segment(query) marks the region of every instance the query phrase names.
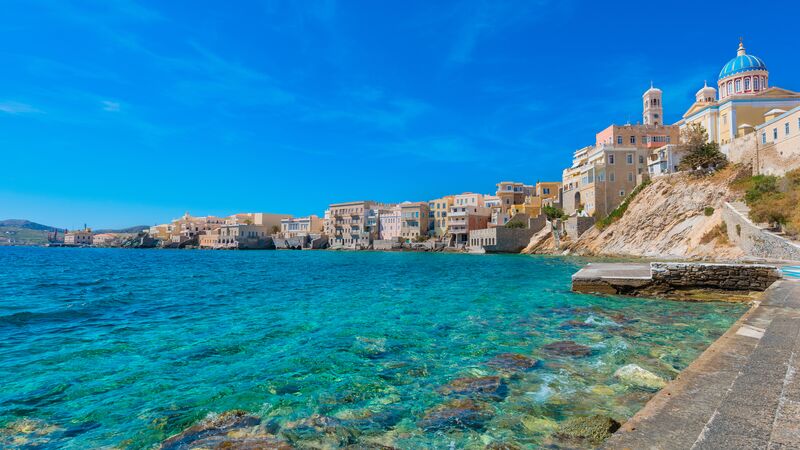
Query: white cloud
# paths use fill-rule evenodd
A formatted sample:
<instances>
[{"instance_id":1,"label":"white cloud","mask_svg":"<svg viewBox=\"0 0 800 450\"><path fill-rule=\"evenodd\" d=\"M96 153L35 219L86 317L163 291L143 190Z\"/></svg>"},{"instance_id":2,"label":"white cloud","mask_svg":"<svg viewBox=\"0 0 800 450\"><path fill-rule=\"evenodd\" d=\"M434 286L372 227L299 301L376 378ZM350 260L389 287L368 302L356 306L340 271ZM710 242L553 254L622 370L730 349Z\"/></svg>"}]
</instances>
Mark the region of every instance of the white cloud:
<instances>
[{"instance_id":1,"label":"white cloud","mask_svg":"<svg viewBox=\"0 0 800 450\"><path fill-rule=\"evenodd\" d=\"M0 102L0 112L4 112L10 114L18 114L37 113L41 111L27 104L11 101L4 102Z\"/></svg>"},{"instance_id":2,"label":"white cloud","mask_svg":"<svg viewBox=\"0 0 800 450\"><path fill-rule=\"evenodd\" d=\"M119 112L121 106L119 102L105 100L101 102L103 106L102 108L104 111L113 112Z\"/></svg>"}]
</instances>

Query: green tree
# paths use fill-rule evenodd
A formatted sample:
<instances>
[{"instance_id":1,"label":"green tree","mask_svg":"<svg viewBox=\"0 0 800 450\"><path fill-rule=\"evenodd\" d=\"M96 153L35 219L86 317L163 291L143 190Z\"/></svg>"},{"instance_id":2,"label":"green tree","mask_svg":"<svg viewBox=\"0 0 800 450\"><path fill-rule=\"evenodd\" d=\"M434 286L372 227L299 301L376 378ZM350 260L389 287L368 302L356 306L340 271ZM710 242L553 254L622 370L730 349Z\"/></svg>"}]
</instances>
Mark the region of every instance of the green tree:
<instances>
[{"instance_id":1,"label":"green tree","mask_svg":"<svg viewBox=\"0 0 800 450\"><path fill-rule=\"evenodd\" d=\"M698 124L689 124L686 129L682 132L680 148L684 154L680 164L681 170L706 169L720 169L727 165L727 159L724 154L720 151L717 142L708 142L708 134L702 125Z\"/></svg>"},{"instance_id":2,"label":"green tree","mask_svg":"<svg viewBox=\"0 0 800 450\"><path fill-rule=\"evenodd\" d=\"M542 206L542 212L544 212L548 219L552 221L553 220L567 217L563 210L557 207L549 205Z\"/></svg>"}]
</instances>

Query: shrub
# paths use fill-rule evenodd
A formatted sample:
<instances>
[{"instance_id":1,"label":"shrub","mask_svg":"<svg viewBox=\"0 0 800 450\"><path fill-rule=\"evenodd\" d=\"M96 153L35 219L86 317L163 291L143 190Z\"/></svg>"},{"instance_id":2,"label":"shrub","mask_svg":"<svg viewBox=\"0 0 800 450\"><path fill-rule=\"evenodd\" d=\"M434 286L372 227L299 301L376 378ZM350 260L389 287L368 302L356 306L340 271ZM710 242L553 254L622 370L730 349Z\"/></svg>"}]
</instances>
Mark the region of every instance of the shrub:
<instances>
[{"instance_id":1,"label":"shrub","mask_svg":"<svg viewBox=\"0 0 800 450\"><path fill-rule=\"evenodd\" d=\"M756 175L751 178L748 189L746 189L745 198L746 203L751 206L762 199L766 194L773 194L778 192L778 178L770 175Z\"/></svg>"},{"instance_id":2,"label":"shrub","mask_svg":"<svg viewBox=\"0 0 800 450\"><path fill-rule=\"evenodd\" d=\"M522 221L516 220L512 220L505 225L506 228L517 229L527 228L526 227L526 226Z\"/></svg>"},{"instance_id":3,"label":"shrub","mask_svg":"<svg viewBox=\"0 0 800 450\"><path fill-rule=\"evenodd\" d=\"M737 236L741 237L741 228L740 224L736 224L736 230Z\"/></svg>"},{"instance_id":4,"label":"shrub","mask_svg":"<svg viewBox=\"0 0 800 450\"><path fill-rule=\"evenodd\" d=\"M716 239L719 244L726 245L729 243L727 232L727 226L725 222L723 222L716 226L703 235L700 240L700 244L706 244Z\"/></svg>"},{"instance_id":5,"label":"shrub","mask_svg":"<svg viewBox=\"0 0 800 450\"><path fill-rule=\"evenodd\" d=\"M712 216L715 210L714 208L709 206L704 208L704 215L706 216Z\"/></svg>"}]
</instances>

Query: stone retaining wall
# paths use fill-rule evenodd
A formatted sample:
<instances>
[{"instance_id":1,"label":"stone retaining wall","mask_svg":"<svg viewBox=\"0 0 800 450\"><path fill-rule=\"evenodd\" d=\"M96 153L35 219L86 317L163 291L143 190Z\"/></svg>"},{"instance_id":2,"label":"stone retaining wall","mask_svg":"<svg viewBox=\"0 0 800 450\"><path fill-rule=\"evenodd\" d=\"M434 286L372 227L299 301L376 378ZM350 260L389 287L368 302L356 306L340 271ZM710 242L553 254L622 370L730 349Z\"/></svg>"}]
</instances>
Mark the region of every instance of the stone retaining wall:
<instances>
[{"instance_id":1,"label":"stone retaining wall","mask_svg":"<svg viewBox=\"0 0 800 450\"><path fill-rule=\"evenodd\" d=\"M728 236L731 242L741 248L746 255L759 258L764 258L772 260L800 261L800 246L782 237L758 227L730 204L726 202L723 208L722 217L726 225Z\"/></svg>"},{"instance_id":2,"label":"stone retaining wall","mask_svg":"<svg viewBox=\"0 0 800 450\"><path fill-rule=\"evenodd\" d=\"M749 264L748 265L734 264L690 263L669 263L655 262L650 264L653 285L678 289L704 288L728 290L749 291L763 291L780 278L777 268L773 266Z\"/></svg>"}]
</instances>

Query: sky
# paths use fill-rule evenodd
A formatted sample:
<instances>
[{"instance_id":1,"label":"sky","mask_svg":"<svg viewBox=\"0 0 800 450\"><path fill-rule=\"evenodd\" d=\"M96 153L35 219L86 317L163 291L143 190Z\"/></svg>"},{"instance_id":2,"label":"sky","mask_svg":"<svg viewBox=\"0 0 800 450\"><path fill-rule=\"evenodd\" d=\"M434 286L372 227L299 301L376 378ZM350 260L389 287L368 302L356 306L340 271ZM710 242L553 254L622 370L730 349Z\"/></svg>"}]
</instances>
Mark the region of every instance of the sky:
<instances>
[{"instance_id":1,"label":"sky","mask_svg":"<svg viewBox=\"0 0 800 450\"><path fill-rule=\"evenodd\" d=\"M766 60L772 85L800 91L800 35L791 31L800 10L800 2L781 2L781 15L747 2L606 2L565 0L485 1L289 1L3 0L0 27L0 218L23 218L53 226L106 228L166 222L188 211L195 215L226 215L237 212L269 212L321 216L329 203L367 199L386 202L419 201L462 192L493 193L496 182L559 180L575 149L594 143L594 134L610 124L641 121L641 95L652 82L664 91L665 118L671 123L679 120L706 79L713 85L721 68L734 55L741 35L749 52ZM722 11L746 11L740 20L727 20Z\"/></svg>"}]
</instances>

